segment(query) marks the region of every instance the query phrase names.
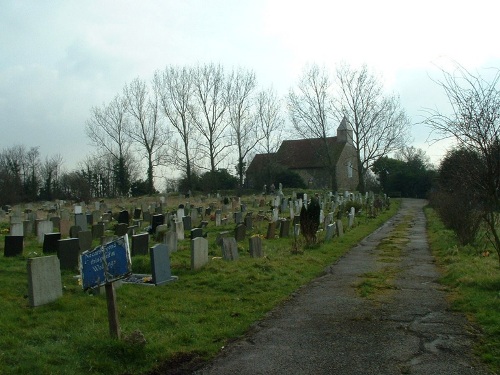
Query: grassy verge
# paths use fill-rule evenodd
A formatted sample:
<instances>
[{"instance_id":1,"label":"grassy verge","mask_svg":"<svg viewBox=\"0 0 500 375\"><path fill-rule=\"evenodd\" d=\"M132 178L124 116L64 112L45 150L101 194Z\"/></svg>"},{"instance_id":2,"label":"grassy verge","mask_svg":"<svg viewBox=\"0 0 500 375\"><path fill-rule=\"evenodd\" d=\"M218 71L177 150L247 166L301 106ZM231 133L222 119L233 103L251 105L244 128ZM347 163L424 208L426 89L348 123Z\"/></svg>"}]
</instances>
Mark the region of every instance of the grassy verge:
<instances>
[{"instance_id":1,"label":"grassy verge","mask_svg":"<svg viewBox=\"0 0 500 375\"><path fill-rule=\"evenodd\" d=\"M190 271L189 239L179 242L179 250L171 255L172 274L179 277L179 281L160 287L150 287L126 284L116 289L120 324L124 338L138 329L144 336L146 345L130 340L114 340L109 337L105 296L84 293L74 278L75 272L64 271L62 275L64 290L63 297L53 303L35 308L28 308L26 259L42 252L35 238L26 238L24 256L13 258L0 257L0 296L2 303L0 318L0 374L116 374L153 372L195 358L206 360L215 355L228 341L244 334L254 322L264 317L267 312L288 298L293 291L323 273L325 268L393 215L399 206L399 201L393 201L391 208L374 219L358 218L358 225L343 236L297 253L292 253L292 238L267 240L263 242L264 258L255 259L248 256L248 241L238 243L240 259L234 262L222 261L220 248L215 245L215 236L219 231L230 230L235 226L219 227L209 226L209 255L213 259L200 271ZM149 260L145 257L133 257L133 269L135 273L149 273ZM257 226L251 234L264 233L264 227ZM5 240L0 235L0 247Z\"/></svg>"},{"instance_id":2,"label":"grassy verge","mask_svg":"<svg viewBox=\"0 0 500 375\"><path fill-rule=\"evenodd\" d=\"M490 367L496 373L500 373L500 270L498 258L494 255L484 256L484 249L480 251L470 246L460 246L453 232L445 228L434 211L430 208L426 208L425 212L427 217L429 242L433 253L436 257L439 265L443 272L442 283L450 288L453 308L466 314L481 327L484 334L480 343L476 349L478 354Z\"/></svg>"}]
</instances>

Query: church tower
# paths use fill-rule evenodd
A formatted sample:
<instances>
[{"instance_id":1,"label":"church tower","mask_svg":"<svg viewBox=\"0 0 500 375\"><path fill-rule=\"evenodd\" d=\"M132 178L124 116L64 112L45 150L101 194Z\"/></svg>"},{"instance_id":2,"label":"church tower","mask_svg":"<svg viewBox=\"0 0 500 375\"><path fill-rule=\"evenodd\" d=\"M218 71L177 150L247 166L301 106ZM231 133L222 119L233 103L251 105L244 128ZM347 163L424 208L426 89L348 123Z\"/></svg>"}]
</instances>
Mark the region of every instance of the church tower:
<instances>
[{"instance_id":1,"label":"church tower","mask_svg":"<svg viewBox=\"0 0 500 375\"><path fill-rule=\"evenodd\" d=\"M353 132L352 128L349 123L348 125L345 115L337 129L337 142L342 143L347 143L351 145L353 145Z\"/></svg>"}]
</instances>

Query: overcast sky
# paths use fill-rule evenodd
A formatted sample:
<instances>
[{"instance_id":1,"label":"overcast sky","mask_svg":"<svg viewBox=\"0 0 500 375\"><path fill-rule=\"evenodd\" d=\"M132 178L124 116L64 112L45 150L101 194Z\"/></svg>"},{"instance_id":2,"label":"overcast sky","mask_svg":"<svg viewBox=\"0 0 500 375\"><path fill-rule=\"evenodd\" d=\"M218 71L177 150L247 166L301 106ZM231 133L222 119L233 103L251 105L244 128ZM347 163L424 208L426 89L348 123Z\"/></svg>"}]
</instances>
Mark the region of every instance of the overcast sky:
<instances>
[{"instance_id":1,"label":"overcast sky","mask_svg":"<svg viewBox=\"0 0 500 375\"><path fill-rule=\"evenodd\" d=\"M451 69L453 60L474 71L500 66L498 19L500 2L477 0L473 2L442 1L347 1L319 0L297 1L250 0L64 1L42 1L2 0L0 15L0 150L18 144L28 147L39 146L42 157L61 154L68 170L92 152L84 130L91 108L108 102L136 77L149 80L155 70L162 69L167 65L193 65L199 63L220 63L229 69L240 66L255 71L260 85L266 87L273 85L282 96L296 84L305 64L312 63L327 67L333 73L337 64L343 61L355 66L366 63L370 69L380 74L388 93L397 93L412 122L413 145L424 149L436 164L444 153L446 144L427 145L429 129L420 124L424 108L445 108L446 101L438 86L431 80L441 78L438 67Z\"/></svg>"}]
</instances>

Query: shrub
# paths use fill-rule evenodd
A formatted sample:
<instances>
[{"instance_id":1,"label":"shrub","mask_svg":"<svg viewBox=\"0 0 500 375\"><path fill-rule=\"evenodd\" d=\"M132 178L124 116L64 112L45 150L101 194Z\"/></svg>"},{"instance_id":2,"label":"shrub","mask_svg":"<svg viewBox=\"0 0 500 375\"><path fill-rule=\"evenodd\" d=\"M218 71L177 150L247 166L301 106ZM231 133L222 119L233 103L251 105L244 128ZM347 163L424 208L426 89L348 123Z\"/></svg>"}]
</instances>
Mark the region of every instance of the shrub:
<instances>
[{"instance_id":1,"label":"shrub","mask_svg":"<svg viewBox=\"0 0 500 375\"><path fill-rule=\"evenodd\" d=\"M319 202L317 198L312 198L310 202L307 207L304 205L301 210L300 215L300 222L301 232L305 238L307 247L317 242L317 232L320 224L319 220L320 216L320 206Z\"/></svg>"}]
</instances>

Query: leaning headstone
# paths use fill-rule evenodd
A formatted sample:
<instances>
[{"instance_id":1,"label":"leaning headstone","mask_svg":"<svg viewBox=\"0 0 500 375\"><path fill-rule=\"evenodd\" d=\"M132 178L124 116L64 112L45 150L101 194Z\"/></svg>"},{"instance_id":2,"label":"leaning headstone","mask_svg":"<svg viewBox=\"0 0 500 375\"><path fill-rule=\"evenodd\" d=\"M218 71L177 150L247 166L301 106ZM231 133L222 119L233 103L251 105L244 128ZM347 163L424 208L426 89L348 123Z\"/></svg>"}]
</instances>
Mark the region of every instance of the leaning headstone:
<instances>
[{"instance_id":1,"label":"leaning headstone","mask_svg":"<svg viewBox=\"0 0 500 375\"><path fill-rule=\"evenodd\" d=\"M249 238L249 248L250 256L254 258L258 258L263 257L262 244L262 239L258 236L253 236Z\"/></svg>"},{"instance_id":2,"label":"leaning headstone","mask_svg":"<svg viewBox=\"0 0 500 375\"><path fill-rule=\"evenodd\" d=\"M143 233L132 236L132 245L131 254L132 256L139 255L147 255L148 253L149 234L147 233Z\"/></svg>"},{"instance_id":3,"label":"leaning headstone","mask_svg":"<svg viewBox=\"0 0 500 375\"><path fill-rule=\"evenodd\" d=\"M57 232L53 232L55 233L45 233L43 243L43 252L44 254L53 253L57 253L58 247L58 242L61 238L61 233Z\"/></svg>"},{"instance_id":4,"label":"leaning headstone","mask_svg":"<svg viewBox=\"0 0 500 375\"><path fill-rule=\"evenodd\" d=\"M198 237L191 240L191 270L195 270L199 269L208 263L208 241L204 238Z\"/></svg>"},{"instance_id":5,"label":"leaning headstone","mask_svg":"<svg viewBox=\"0 0 500 375\"><path fill-rule=\"evenodd\" d=\"M344 233L343 230L343 225L341 220L340 219L336 221L337 236L342 237Z\"/></svg>"},{"instance_id":6,"label":"leaning headstone","mask_svg":"<svg viewBox=\"0 0 500 375\"><path fill-rule=\"evenodd\" d=\"M177 279L178 278L171 275L170 259L168 250L166 244L157 244L149 249L152 274L152 281L157 287L166 283Z\"/></svg>"},{"instance_id":7,"label":"leaning headstone","mask_svg":"<svg viewBox=\"0 0 500 375\"><path fill-rule=\"evenodd\" d=\"M238 260L239 256L237 246L236 239L233 237L222 238L222 256L224 260Z\"/></svg>"},{"instance_id":8,"label":"leaning headstone","mask_svg":"<svg viewBox=\"0 0 500 375\"><path fill-rule=\"evenodd\" d=\"M49 256L33 258L28 259L27 265L28 275L28 292L29 304L31 307L35 307L55 301L62 296L62 284L59 259L54 254L53 256Z\"/></svg>"},{"instance_id":9,"label":"leaning headstone","mask_svg":"<svg viewBox=\"0 0 500 375\"><path fill-rule=\"evenodd\" d=\"M268 225L267 233L266 238L269 239L273 239L275 238L276 222L270 222Z\"/></svg>"},{"instance_id":10,"label":"leaning headstone","mask_svg":"<svg viewBox=\"0 0 500 375\"><path fill-rule=\"evenodd\" d=\"M5 237L4 244L4 256L7 257L12 257L22 255L23 252L24 238L23 236L10 235L6 235Z\"/></svg>"},{"instance_id":11,"label":"leaning headstone","mask_svg":"<svg viewBox=\"0 0 500 375\"><path fill-rule=\"evenodd\" d=\"M43 241L45 233L52 233L53 231L53 224L52 222L48 220L43 220L45 221L41 221L38 223L37 234L38 241L40 244L44 242Z\"/></svg>"},{"instance_id":12,"label":"leaning headstone","mask_svg":"<svg viewBox=\"0 0 500 375\"><path fill-rule=\"evenodd\" d=\"M80 252L86 251L92 249L92 242L93 238L92 236L92 232L88 230L84 231L80 231L78 234L78 238L79 242Z\"/></svg>"},{"instance_id":13,"label":"leaning headstone","mask_svg":"<svg viewBox=\"0 0 500 375\"><path fill-rule=\"evenodd\" d=\"M246 236L246 226L240 222L235 229L235 238L237 242L244 240Z\"/></svg>"},{"instance_id":14,"label":"leaning headstone","mask_svg":"<svg viewBox=\"0 0 500 375\"><path fill-rule=\"evenodd\" d=\"M80 252L79 239L77 238L71 238L67 239L62 239L58 241L57 255L59 259L61 269L74 270L78 267L79 256Z\"/></svg>"}]
</instances>

